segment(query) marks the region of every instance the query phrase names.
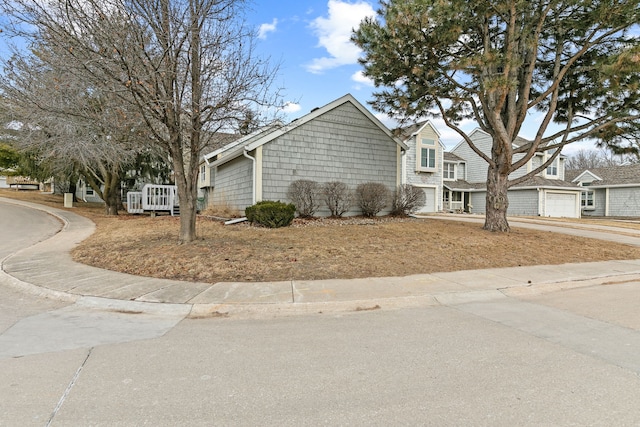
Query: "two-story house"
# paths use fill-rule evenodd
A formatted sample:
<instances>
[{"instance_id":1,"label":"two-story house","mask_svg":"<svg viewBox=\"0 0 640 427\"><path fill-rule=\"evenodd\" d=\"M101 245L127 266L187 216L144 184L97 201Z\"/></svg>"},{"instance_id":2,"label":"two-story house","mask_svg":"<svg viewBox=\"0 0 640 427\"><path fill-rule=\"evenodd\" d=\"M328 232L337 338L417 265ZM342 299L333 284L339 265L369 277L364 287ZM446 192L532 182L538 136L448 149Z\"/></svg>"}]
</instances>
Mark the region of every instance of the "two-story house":
<instances>
[{"instance_id":1,"label":"two-story house","mask_svg":"<svg viewBox=\"0 0 640 427\"><path fill-rule=\"evenodd\" d=\"M484 213L486 204L486 183L488 167L486 161L476 154L464 139L450 151L445 151L440 139L440 134L430 121L424 121L403 129L404 142L408 147L403 164L404 177L403 182L423 188L427 197L427 204L419 213L434 212L438 211ZM580 217L581 191L577 184L566 181L564 175L565 156L560 155L542 172L509 189L509 215L560 217ZM513 172L509 178L520 178L543 164L549 157L550 153L537 153L525 166ZM480 129L475 129L469 135L474 144L483 152L490 156L492 140L490 135ZM529 142L523 138L517 138L513 148Z\"/></svg>"},{"instance_id":2,"label":"two-story house","mask_svg":"<svg viewBox=\"0 0 640 427\"><path fill-rule=\"evenodd\" d=\"M409 148L402 159L403 183L410 184L423 190L426 197L426 203L417 213L424 213L437 212L443 210L443 190L442 186L444 169L445 147L441 141L441 135L430 121L423 121L400 130L403 141Z\"/></svg>"}]
</instances>

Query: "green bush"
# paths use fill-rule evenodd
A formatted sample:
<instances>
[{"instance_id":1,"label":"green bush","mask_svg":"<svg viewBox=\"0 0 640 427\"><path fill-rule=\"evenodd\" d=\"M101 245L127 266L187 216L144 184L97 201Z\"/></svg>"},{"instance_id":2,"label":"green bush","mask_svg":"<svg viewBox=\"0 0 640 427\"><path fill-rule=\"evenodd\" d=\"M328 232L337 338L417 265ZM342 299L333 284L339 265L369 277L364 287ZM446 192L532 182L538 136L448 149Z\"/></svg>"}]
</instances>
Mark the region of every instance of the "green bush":
<instances>
[{"instance_id":1,"label":"green bush","mask_svg":"<svg viewBox=\"0 0 640 427\"><path fill-rule=\"evenodd\" d=\"M271 228L277 228L290 225L294 218L296 209L295 205L283 203L279 201L261 201L245 209L245 214L247 218L252 224L256 223L263 226Z\"/></svg>"}]
</instances>

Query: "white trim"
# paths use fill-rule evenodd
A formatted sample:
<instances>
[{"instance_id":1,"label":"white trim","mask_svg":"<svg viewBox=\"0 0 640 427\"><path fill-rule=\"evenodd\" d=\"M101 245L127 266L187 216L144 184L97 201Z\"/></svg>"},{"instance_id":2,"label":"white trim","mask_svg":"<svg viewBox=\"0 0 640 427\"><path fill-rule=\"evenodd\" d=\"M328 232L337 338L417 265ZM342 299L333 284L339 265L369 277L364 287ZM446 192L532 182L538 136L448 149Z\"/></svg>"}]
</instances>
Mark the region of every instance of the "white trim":
<instances>
[{"instance_id":1,"label":"white trim","mask_svg":"<svg viewBox=\"0 0 640 427\"><path fill-rule=\"evenodd\" d=\"M257 200L257 196L256 173L256 162L257 164L256 158L249 155L246 147L243 151L243 156L251 160L252 162L252 192L251 190L252 196L252 205L255 205Z\"/></svg>"},{"instance_id":2,"label":"white trim","mask_svg":"<svg viewBox=\"0 0 640 427\"><path fill-rule=\"evenodd\" d=\"M636 183L628 184L611 184L595 185L591 185L580 188L594 188L598 189L619 188L625 188L640 187L640 182Z\"/></svg>"}]
</instances>

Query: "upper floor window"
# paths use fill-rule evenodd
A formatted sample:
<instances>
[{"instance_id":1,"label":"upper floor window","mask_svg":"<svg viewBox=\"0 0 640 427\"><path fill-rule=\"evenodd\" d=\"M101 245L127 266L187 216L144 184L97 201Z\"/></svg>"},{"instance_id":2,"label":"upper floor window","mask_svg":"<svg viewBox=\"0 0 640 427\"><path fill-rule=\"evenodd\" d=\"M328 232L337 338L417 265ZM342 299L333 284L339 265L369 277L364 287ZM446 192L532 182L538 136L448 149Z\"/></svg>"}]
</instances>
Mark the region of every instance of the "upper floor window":
<instances>
[{"instance_id":1,"label":"upper floor window","mask_svg":"<svg viewBox=\"0 0 640 427\"><path fill-rule=\"evenodd\" d=\"M448 180L455 180L456 178L456 165L453 163L445 163L443 169L443 179Z\"/></svg>"},{"instance_id":2,"label":"upper floor window","mask_svg":"<svg viewBox=\"0 0 640 427\"><path fill-rule=\"evenodd\" d=\"M551 164L550 163L546 170L546 175L549 177L558 177L558 173L559 157L556 157Z\"/></svg>"},{"instance_id":3,"label":"upper floor window","mask_svg":"<svg viewBox=\"0 0 640 427\"><path fill-rule=\"evenodd\" d=\"M421 138L417 152L419 154L418 165L418 170L423 171L437 171L436 162L436 157L437 153L436 149L437 145L435 140L425 138Z\"/></svg>"}]
</instances>

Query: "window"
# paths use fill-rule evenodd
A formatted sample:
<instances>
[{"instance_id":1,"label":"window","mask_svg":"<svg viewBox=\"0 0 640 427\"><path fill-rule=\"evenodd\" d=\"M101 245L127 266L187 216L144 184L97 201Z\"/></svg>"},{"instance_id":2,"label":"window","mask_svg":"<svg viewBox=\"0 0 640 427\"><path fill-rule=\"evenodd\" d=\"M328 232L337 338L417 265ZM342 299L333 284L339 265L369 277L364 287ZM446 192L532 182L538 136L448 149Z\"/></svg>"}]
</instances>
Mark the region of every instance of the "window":
<instances>
[{"instance_id":1,"label":"window","mask_svg":"<svg viewBox=\"0 0 640 427\"><path fill-rule=\"evenodd\" d=\"M595 208L594 197L594 191L592 190L586 190L581 192L581 208L584 209L590 210Z\"/></svg>"},{"instance_id":2,"label":"window","mask_svg":"<svg viewBox=\"0 0 640 427\"><path fill-rule=\"evenodd\" d=\"M419 155L418 170L425 171L436 171L436 142L431 139L421 138L418 151Z\"/></svg>"},{"instance_id":3,"label":"window","mask_svg":"<svg viewBox=\"0 0 640 427\"><path fill-rule=\"evenodd\" d=\"M200 181L204 183L206 180L206 166L204 163L200 168Z\"/></svg>"},{"instance_id":4,"label":"window","mask_svg":"<svg viewBox=\"0 0 640 427\"><path fill-rule=\"evenodd\" d=\"M455 180L456 178L456 165L452 163L446 163L444 164L443 175L443 179L448 180Z\"/></svg>"},{"instance_id":5,"label":"window","mask_svg":"<svg viewBox=\"0 0 640 427\"><path fill-rule=\"evenodd\" d=\"M558 177L558 173L559 157L556 157L551 164L550 163L546 170L546 175L549 177Z\"/></svg>"}]
</instances>

